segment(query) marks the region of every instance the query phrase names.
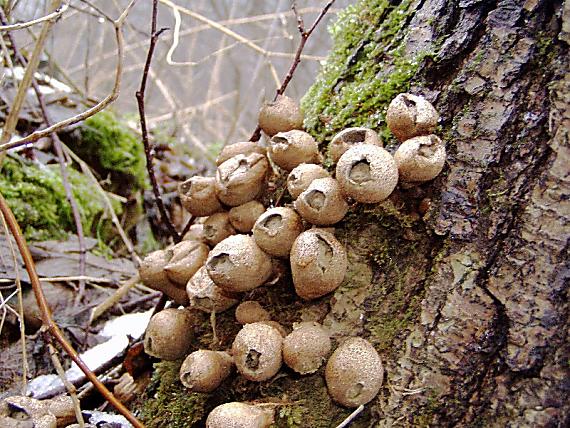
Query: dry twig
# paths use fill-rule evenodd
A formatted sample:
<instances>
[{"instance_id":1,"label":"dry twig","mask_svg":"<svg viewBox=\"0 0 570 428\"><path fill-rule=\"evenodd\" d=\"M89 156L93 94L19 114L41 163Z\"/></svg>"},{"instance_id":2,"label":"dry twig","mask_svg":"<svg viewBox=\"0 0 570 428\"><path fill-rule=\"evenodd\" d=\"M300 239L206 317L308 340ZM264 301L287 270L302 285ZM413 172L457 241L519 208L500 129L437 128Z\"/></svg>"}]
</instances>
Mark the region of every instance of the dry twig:
<instances>
[{"instance_id":1,"label":"dry twig","mask_svg":"<svg viewBox=\"0 0 570 428\"><path fill-rule=\"evenodd\" d=\"M57 8L52 12L42 17L32 20L25 22L13 24L4 24L0 26L0 32L5 31L9 31L18 30L30 27L36 25L45 21L50 21L55 22L58 18L62 16L69 6L68 2L65 2L64 4Z\"/></svg>"}]
</instances>

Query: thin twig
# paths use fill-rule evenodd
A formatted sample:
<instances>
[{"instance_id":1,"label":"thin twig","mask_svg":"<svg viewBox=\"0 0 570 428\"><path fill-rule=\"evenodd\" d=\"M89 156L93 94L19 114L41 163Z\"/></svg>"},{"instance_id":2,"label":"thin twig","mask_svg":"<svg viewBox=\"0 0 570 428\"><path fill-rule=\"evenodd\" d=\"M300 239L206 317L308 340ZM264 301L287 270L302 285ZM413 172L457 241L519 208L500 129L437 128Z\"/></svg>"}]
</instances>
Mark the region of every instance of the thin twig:
<instances>
[{"instance_id":1,"label":"thin twig","mask_svg":"<svg viewBox=\"0 0 570 428\"><path fill-rule=\"evenodd\" d=\"M348 426L363 410L365 405L361 405L353 412L340 424L335 428L344 428Z\"/></svg>"},{"instance_id":2,"label":"thin twig","mask_svg":"<svg viewBox=\"0 0 570 428\"><path fill-rule=\"evenodd\" d=\"M120 301L137 283L140 279L138 274L137 274L131 278L123 283L115 292L92 310L91 315L89 321L89 326L98 318L110 308Z\"/></svg>"},{"instance_id":3,"label":"thin twig","mask_svg":"<svg viewBox=\"0 0 570 428\"><path fill-rule=\"evenodd\" d=\"M31 26L36 25L45 21L50 21L54 22L67 10L69 6L68 2L66 2L51 13L42 17L30 21L14 24L3 24L0 28L0 32L5 31L10 31L23 29Z\"/></svg>"}]
</instances>

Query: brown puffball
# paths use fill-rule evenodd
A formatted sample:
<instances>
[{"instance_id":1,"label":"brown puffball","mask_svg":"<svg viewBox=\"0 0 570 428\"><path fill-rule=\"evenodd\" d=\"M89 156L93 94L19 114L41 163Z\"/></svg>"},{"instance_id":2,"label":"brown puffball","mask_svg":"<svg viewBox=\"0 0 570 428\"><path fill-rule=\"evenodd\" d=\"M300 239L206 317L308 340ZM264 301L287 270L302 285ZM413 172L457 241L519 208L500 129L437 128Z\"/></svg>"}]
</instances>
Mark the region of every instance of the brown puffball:
<instances>
[{"instance_id":1,"label":"brown puffball","mask_svg":"<svg viewBox=\"0 0 570 428\"><path fill-rule=\"evenodd\" d=\"M198 350L188 355L182 364L180 370L180 379L182 384L192 392L213 392L231 372L233 364L233 360L231 356L225 352L206 350Z\"/></svg>"},{"instance_id":2,"label":"brown puffball","mask_svg":"<svg viewBox=\"0 0 570 428\"><path fill-rule=\"evenodd\" d=\"M271 408L264 408L244 403L236 402L230 402L218 406L213 409L208 416L206 422L206 428L268 428L273 422L274 410Z\"/></svg>"},{"instance_id":3,"label":"brown puffball","mask_svg":"<svg viewBox=\"0 0 570 428\"><path fill-rule=\"evenodd\" d=\"M295 130L287 132L281 132L273 136L270 141L268 151L268 155L274 163L285 170L290 171L302 163L319 163L322 158L319 152L317 143L310 134L303 131Z\"/></svg>"},{"instance_id":4,"label":"brown puffball","mask_svg":"<svg viewBox=\"0 0 570 428\"><path fill-rule=\"evenodd\" d=\"M257 322L255 323L245 324L236 336L232 346L232 353L237 370L248 380L261 382L274 376L279 370L282 364L282 348L283 338L278 330L264 323Z\"/></svg>"},{"instance_id":5,"label":"brown puffball","mask_svg":"<svg viewBox=\"0 0 570 428\"><path fill-rule=\"evenodd\" d=\"M406 93L403 93L396 96L391 102L388 107L386 115L386 121L389 128L399 141L404 141L416 136L431 134L435 129L439 119L439 115L431 103L422 97Z\"/></svg>"},{"instance_id":6,"label":"brown puffball","mask_svg":"<svg viewBox=\"0 0 570 428\"><path fill-rule=\"evenodd\" d=\"M210 216L204 221L203 228L203 240L211 246L215 246L224 239L231 235L235 234L236 232L231 223L228 212L219 212L221 213L216 213Z\"/></svg>"},{"instance_id":7,"label":"brown puffball","mask_svg":"<svg viewBox=\"0 0 570 428\"><path fill-rule=\"evenodd\" d=\"M171 248L173 255L164 269L169 279L180 287L185 287L188 281L205 262L209 252L209 248L203 243L195 241L182 241Z\"/></svg>"},{"instance_id":8,"label":"brown puffball","mask_svg":"<svg viewBox=\"0 0 570 428\"><path fill-rule=\"evenodd\" d=\"M294 209L282 207L275 207L268 210L258 218L253 229L253 236L258 246L264 251L271 255L279 257L288 257L293 243L296 238L304 229L301 218Z\"/></svg>"},{"instance_id":9,"label":"brown puffball","mask_svg":"<svg viewBox=\"0 0 570 428\"><path fill-rule=\"evenodd\" d=\"M366 144L362 144L353 147L344 153L338 161L336 169L336 177L344 194L361 203L376 203L385 199L392 193L398 182L398 171L396 163L391 154L382 148L374 145Z\"/></svg>"},{"instance_id":10,"label":"brown puffball","mask_svg":"<svg viewBox=\"0 0 570 428\"><path fill-rule=\"evenodd\" d=\"M216 181L214 177L207 177L195 176L179 184L178 191L182 205L189 212L196 217L208 216L217 212L224 211L220 201L216 195L215 184Z\"/></svg>"},{"instance_id":11,"label":"brown puffball","mask_svg":"<svg viewBox=\"0 0 570 428\"><path fill-rule=\"evenodd\" d=\"M235 316L238 323L242 324L247 324L262 321L267 321L271 319L270 314L256 301L244 301L237 306L235 312Z\"/></svg>"},{"instance_id":12,"label":"brown puffball","mask_svg":"<svg viewBox=\"0 0 570 428\"><path fill-rule=\"evenodd\" d=\"M184 235L183 240L186 241L202 241L203 239L203 224L192 224L189 229L187 233Z\"/></svg>"},{"instance_id":13,"label":"brown puffball","mask_svg":"<svg viewBox=\"0 0 570 428\"><path fill-rule=\"evenodd\" d=\"M238 297L232 293L226 292L215 284L210 277L205 266L202 266L187 283L186 292L188 296L191 307L198 309L204 312L210 313L214 312L219 313L224 311L236 305L239 301Z\"/></svg>"},{"instance_id":14,"label":"brown puffball","mask_svg":"<svg viewBox=\"0 0 570 428\"><path fill-rule=\"evenodd\" d=\"M144 342L144 349L147 354L164 360L175 360L183 357L188 353L193 335L193 327L194 319L191 314L187 309L179 309L169 308L156 313L151 319L145 333Z\"/></svg>"},{"instance_id":15,"label":"brown puffball","mask_svg":"<svg viewBox=\"0 0 570 428\"><path fill-rule=\"evenodd\" d=\"M294 327L294 331L284 338L283 349L283 357L285 364L298 373L303 374L313 373L319 369L328 355L331 349L331 341L328 333L324 330L322 326L313 322L304 322Z\"/></svg>"},{"instance_id":16,"label":"brown puffball","mask_svg":"<svg viewBox=\"0 0 570 428\"><path fill-rule=\"evenodd\" d=\"M302 129L304 118L298 103L294 100L284 95L279 95L275 101L264 103L259 112L258 122L261 129L270 137L280 132L285 132L297 129Z\"/></svg>"},{"instance_id":17,"label":"brown puffball","mask_svg":"<svg viewBox=\"0 0 570 428\"><path fill-rule=\"evenodd\" d=\"M301 216L310 223L317 225L331 225L336 223L343 219L347 212L349 207L338 183L335 179L329 177L325 178L313 180L307 189L300 195L294 203L294 207Z\"/></svg>"},{"instance_id":18,"label":"brown puffball","mask_svg":"<svg viewBox=\"0 0 570 428\"><path fill-rule=\"evenodd\" d=\"M266 149L260 146L257 142L246 141L244 142L239 142L225 146L221 151L216 160L217 167L227 160L239 154L244 155L248 155L252 153L258 153L264 155L266 154Z\"/></svg>"},{"instance_id":19,"label":"brown puffball","mask_svg":"<svg viewBox=\"0 0 570 428\"><path fill-rule=\"evenodd\" d=\"M437 136L433 135L421 136L412 138L403 142L394 154L394 159L398 167L400 180L404 182L424 182L434 179L442 170L444 166L446 158L446 152L444 144Z\"/></svg>"},{"instance_id":20,"label":"brown puffball","mask_svg":"<svg viewBox=\"0 0 570 428\"><path fill-rule=\"evenodd\" d=\"M252 230L256 220L265 210L263 204L257 201L251 201L241 205L230 209L229 214L229 218L232 225L236 230L242 233L248 233Z\"/></svg>"},{"instance_id":21,"label":"brown puffball","mask_svg":"<svg viewBox=\"0 0 570 428\"><path fill-rule=\"evenodd\" d=\"M348 265L346 252L343 246L331 233L318 229L311 229L300 234L293 245L290 256L291 270L296 293L303 299L310 300L323 296L335 290L343 281Z\"/></svg>"},{"instance_id":22,"label":"brown puffball","mask_svg":"<svg viewBox=\"0 0 570 428\"><path fill-rule=\"evenodd\" d=\"M334 136L329 145L329 153L333 162L335 163L339 160L343 153L355 145L363 143L376 145L382 147L382 143L377 133L369 128L361 127L355 127L349 128L343 130Z\"/></svg>"},{"instance_id":23,"label":"brown puffball","mask_svg":"<svg viewBox=\"0 0 570 428\"><path fill-rule=\"evenodd\" d=\"M165 269L173 255L172 249L156 250L150 253L143 259L139 268L139 275L143 284L153 289L164 293L178 305L184 305L188 303L187 295L183 289L169 279Z\"/></svg>"},{"instance_id":24,"label":"brown puffball","mask_svg":"<svg viewBox=\"0 0 570 428\"><path fill-rule=\"evenodd\" d=\"M234 235L229 237L217 244L211 252L206 263L207 270L212 280L220 287L226 291L235 292L239 292L248 291L261 285L271 276L272 270L272 265L271 258L257 246L253 237L246 235Z\"/></svg>"},{"instance_id":25,"label":"brown puffball","mask_svg":"<svg viewBox=\"0 0 570 428\"><path fill-rule=\"evenodd\" d=\"M376 396L383 382L383 368L380 357L375 349L367 340L357 337L346 339L333 353L326 366L325 375L328 391L332 398L341 405L354 408L369 402Z\"/></svg>"},{"instance_id":26,"label":"brown puffball","mask_svg":"<svg viewBox=\"0 0 570 428\"><path fill-rule=\"evenodd\" d=\"M324 168L319 165L313 164L307 164L303 163L293 169L288 176L287 181L287 187L289 192L293 199L296 199L300 194L306 190L313 180L321 178L331 177L330 174Z\"/></svg>"},{"instance_id":27,"label":"brown puffball","mask_svg":"<svg viewBox=\"0 0 570 428\"><path fill-rule=\"evenodd\" d=\"M218 199L225 204L233 207L241 205L254 199L260 195L264 188L269 168L269 164L266 157L258 153L252 153L248 155L237 155L225 161L218 167L216 175L216 192Z\"/></svg>"}]
</instances>

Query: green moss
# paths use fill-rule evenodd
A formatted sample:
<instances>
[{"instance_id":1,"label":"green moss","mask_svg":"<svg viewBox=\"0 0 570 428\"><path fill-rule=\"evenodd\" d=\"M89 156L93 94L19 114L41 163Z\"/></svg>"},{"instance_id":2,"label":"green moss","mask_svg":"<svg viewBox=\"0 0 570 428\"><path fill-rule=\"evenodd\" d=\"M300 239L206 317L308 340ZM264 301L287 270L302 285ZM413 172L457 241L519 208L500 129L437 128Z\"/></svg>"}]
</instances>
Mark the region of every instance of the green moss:
<instances>
[{"instance_id":1,"label":"green moss","mask_svg":"<svg viewBox=\"0 0 570 428\"><path fill-rule=\"evenodd\" d=\"M28 161L16 155L11 155L5 159L0 168L0 188L23 231L26 238L32 240L58 239L64 237L67 233L76 231L71 208L67 200L60 173L59 165L42 165ZM105 210L104 202L89 180L74 169L68 168L69 178L72 190L79 207L83 228L86 235L97 227ZM121 208L118 204L115 209L120 212Z\"/></svg>"}]
</instances>

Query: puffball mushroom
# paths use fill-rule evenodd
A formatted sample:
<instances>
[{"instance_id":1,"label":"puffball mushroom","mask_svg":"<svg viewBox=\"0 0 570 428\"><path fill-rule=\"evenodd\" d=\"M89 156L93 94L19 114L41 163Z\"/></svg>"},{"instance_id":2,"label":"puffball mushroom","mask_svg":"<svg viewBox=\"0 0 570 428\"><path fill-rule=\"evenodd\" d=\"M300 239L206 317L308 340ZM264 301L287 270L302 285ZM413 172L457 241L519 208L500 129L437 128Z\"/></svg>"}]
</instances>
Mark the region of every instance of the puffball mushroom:
<instances>
[{"instance_id":1,"label":"puffball mushroom","mask_svg":"<svg viewBox=\"0 0 570 428\"><path fill-rule=\"evenodd\" d=\"M320 229L311 229L300 234L295 241L291 250L290 258L292 277L296 292L303 299L310 300L323 296L335 290L342 282L346 273L348 264L346 252L342 244L330 233Z\"/></svg>"},{"instance_id":2,"label":"puffball mushroom","mask_svg":"<svg viewBox=\"0 0 570 428\"><path fill-rule=\"evenodd\" d=\"M217 167L227 160L239 154L244 155L248 155L252 153L258 153L264 155L266 154L266 149L260 146L257 142L246 141L244 142L239 142L225 146L221 151L216 160Z\"/></svg>"},{"instance_id":3,"label":"puffball mushroom","mask_svg":"<svg viewBox=\"0 0 570 428\"><path fill-rule=\"evenodd\" d=\"M388 107L386 115L386 121L389 128L399 141L404 141L413 137L432 133L435 129L439 119L439 115L431 103L422 97L406 93L403 93L396 96L391 102Z\"/></svg>"},{"instance_id":4,"label":"puffball mushroom","mask_svg":"<svg viewBox=\"0 0 570 428\"><path fill-rule=\"evenodd\" d=\"M231 208L229 212L229 218L232 225L236 230L242 233L250 233L258 217L265 212L265 208L262 203L255 201L251 201L239 206Z\"/></svg>"},{"instance_id":5,"label":"puffball mushroom","mask_svg":"<svg viewBox=\"0 0 570 428\"><path fill-rule=\"evenodd\" d=\"M235 338L232 347L232 353L237 370L248 380L260 382L268 379L274 376L279 370L282 364L282 348L283 340L282 336L278 330L272 326L259 322L254 323L245 324Z\"/></svg>"},{"instance_id":6,"label":"puffball mushroom","mask_svg":"<svg viewBox=\"0 0 570 428\"><path fill-rule=\"evenodd\" d=\"M330 174L324 168L319 165L313 164L307 164L303 163L295 167L288 176L287 181L287 187L289 192L293 199L295 199L308 188L312 181L316 179L330 177Z\"/></svg>"},{"instance_id":7,"label":"puffball mushroom","mask_svg":"<svg viewBox=\"0 0 570 428\"><path fill-rule=\"evenodd\" d=\"M445 146L437 136L433 135L421 136L412 138L403 142L394 154L394 159L398 168L400 179L404 182L424 182L434 179L442 170L445 164L446 154Z\"/></svg>"},{"instance_id":8,"label":"puffball mushroom","mask_svg":"<svg viewBox=\"0 0 570 428\"><path fill-rule=\"evenodd\" d=\"M301 218L294 209L282 207L270 208L258 218L253 228L253 236L258 246L264 251L274 256L281 257L288 257L293 243L296 238L304 229Z\"/></svg>"},{"instance_id":9,"label":"puffball mushroom","mask_svg":"<svg viewBox=\"0 0 570 428\"><path fill-rule=\"evenodd\" d=\"M187 233L184 235L183 240L188 241L202 241L203 237L203 224L192 224L189 229Z\"/></svg>"},{"instance_id":10,"label":"puffball mushroom","mask_svg":"<svg viewBox=\"0 0 570 428\"><path fill-rule=\"evenodd\" d=\"M381 360L376 350L367 340L357 337L348 339L339 346L328 360L325 371L325 378L328 390L333 400L346 407L357 407L371 401L378 393L383 381L383 368Z\"/></svg>"},{"instance_id":11,"label":"puffball mushroom","mask_svg":"<svg viewBox=\"0 0 570 428\"><path fill-rule=\"evenodd\" d=\"M248 155L237 155L225 161L218 167L216 175L216 194L220 201L229 206L238 206L255 199L260 195L264 187L269 167L268 161L266 157L258 153L252 153Z\"/></svg>"},{"instance_id":12,"label":"puffball mushroom","mask_svg":"<svg viewBox=\"0 0 570 428\"><path fill-rule=\"evenodd\" d=\"M290 171L302 163L318 163L322 160L318 149L318 145L311 135L303 131L297 130L293 130L288 132L281 132L273 136L270 141L268 151L268 155L274 163L285 170Z\"/></svg>"},{"instance_id":13,"label":"puffball mushroom","mask_svg":"<svg viewBox=\"0 0 570 428\"><path fill-rule=\"evenodd\" d=\"M244 301L237 306L235 312L235 316L237 321L241 324L247 324L255 322L263 321L267 321L271 319L270 314L256 301Z\"/></svg>"},{"instance_id":14,"label":"puffball mushroom","mask_svg":"<svg viewBox=\"0 0 570 428\"><path fill-rule=\"evenodd\" d=\"M172 247L172 256L164 269L169 279L181 288L186 285L188 281L205 262L209 252L209 248L203 243L195 241L182 241Z\"/></svg>"},{"instance_id":15,"label":"puffball mushroom","mask_svg":"<svg viewBox=\"0 0 570 428\"><path fill-rule=\"evenodd\" d=\"M198 350L188 355L182 364L180 370L180 380L183 385L193 392L211 392L216 389L231 372L233 365L233 359L228 353L219 351L203 350Z\"/></svg>"},{"instance_id":16,"label":"puffball mushroom","mask_svg":"<svg viewBox=\"0 0 570 428\"><path fill-rule=\"evenodd\" d=\"M195 176L179 184L178 191L180 197L181 203L186 210L196 217L208 216L217 212L223 211L223 208L216 194L215 185L216 181L214 177L207 177Z\"/></svg>"},{"instance_id":17,"label":"puffball mushroom","mask_svg":"<svg viewBox=\"0 0 570 428\"><path fill-rule=\"evenodd\" d=\"M301 193L294 203L294 207L301 216L310 223L317 225L331 225L336 223L343 219L347 212L349 207L342 192L338 181L332 178L328 177L319 179L313 180L307 189Z\"/></svg>"},{"instance_id":18,"label":"puffball mushroom","mask_svg":"<svg viewBox=\"0 0 570 428\"><path fill-rule=\"evenodd\" d=\"M246 235L234 235L229 237L217 244L211 252L206 263L207 271L214 283L226 291L235 292L249 291L261 285L271 276L272 270L272 265L271 258L257 246L253 237Z\"/></svg>"},{"instance_id":19,"label":"puffball mushroom","mask_svg":"<svg viewBox=\"0 0 570 428\"><path fill-rule=\"evenodd\" d=\"M275 101L264 103L259 112L258 120L260 128L270 137L280 132L285 132L297 129L302 129L304 118L299 105L296 101L284 95L279 95Z\"/></svg>"},{"instance_id":20,"label":"puffball mushroom","mask_svg":"<svg viewBox=\"0 0 570 428\"><path fill-rule=\"evenodd\" d=\"M191 314L187 309L181 309L169 308L156 313L151 319L145 333L144 342L144 349L147 354L164 360L175 360L183 357L187 354L190 347L193 336L193 325L194 319Z\"/></svg>"},{"instance_id":21,"label":"puffball mushroom","mask_svg":"<svg viewBox=\"0 0 570 428\"><path fill-rule=\"evenodd\" d=\"M398 182L398 168L391 154L382 148L371 144L360 144L349 149L342 155L337 164L336 171L336 178L344 194L352 198L358 202L367 203L376 203L385 199L392 193Z\"/></svg>"},{"instance_id":22,"label":"puffball mushroom","mask_svg":"<svg viewBox=\"0 0 570 428\"><path fill-rule=\"evenodd\" d=\"M355 145L363 143L376 145L382 148L382 143L379 138L377 133L369 128L361 127L346 128L334 136L329 145L329 153L333 162L337 162L344 152Z\"/></svg>"},{"instance_id":23,"label":"puffball mushroom","mask_svg":"<svg viewBox=\"0 0 570 428\"><path fill-rule=\"evenodd\" d=\"M268 428L273 422L274 410L238 402L230 402L218 406L211 411L206 420L206 428Z\"/></svg>"},{"instance_id":24,"label":"puffball mushroom","mask_svg":"<svg viewBox=\"0 0 570 428\"><path fill-rule=\"evenodd\" d=\"M205 242L211 246L215 246L224 239L231 235L235 234L236 232L230 221L229 214L226 212L214 213L206 219L203 224L203 238Z\"/></svg>"},{"instance_id":25,"label":"puffball mushroom","mask_svg":"<svg viewBox=\"0 0 570 428\"><path fill-rule=\"evenodd\" d=\"M239 299L232 293L226 292L215 284L210 277L205 266L201 267L187 283L186 290L191 307L198 309L204 312L210 313L214 312L219 313L224 311L239 303Z\"/></svg>"},{"instance_id":26,"label":"puffball mushroom","mask_svg":"<svg viewBox=\"0 0 570 428\"><path fill-rule=\"evenodd\" d=\"M319 369L328 355L331 349L331 341L328 333L324 330L322 326L313 322L304 322L294 327L294 331L285 337L283 345L283 357L285 364L298 373L303 375L313 373Z\"/></svg>"},{"instance_id":27,"label":"puffball mushroom","mask_svg":"<svg viewBox=\"0 0 570 428\"><path fill-rule=\"evenodd\" d=\"M164 250L158 250L150 253L143 259L139 268L139 276L144 285L156 290L164 293L178 305L184 305L188 303L187 295L182 288L178 286L170 280L165 269L173 255L172 249L166 249Z\"/></svg>"}]
</instances>

